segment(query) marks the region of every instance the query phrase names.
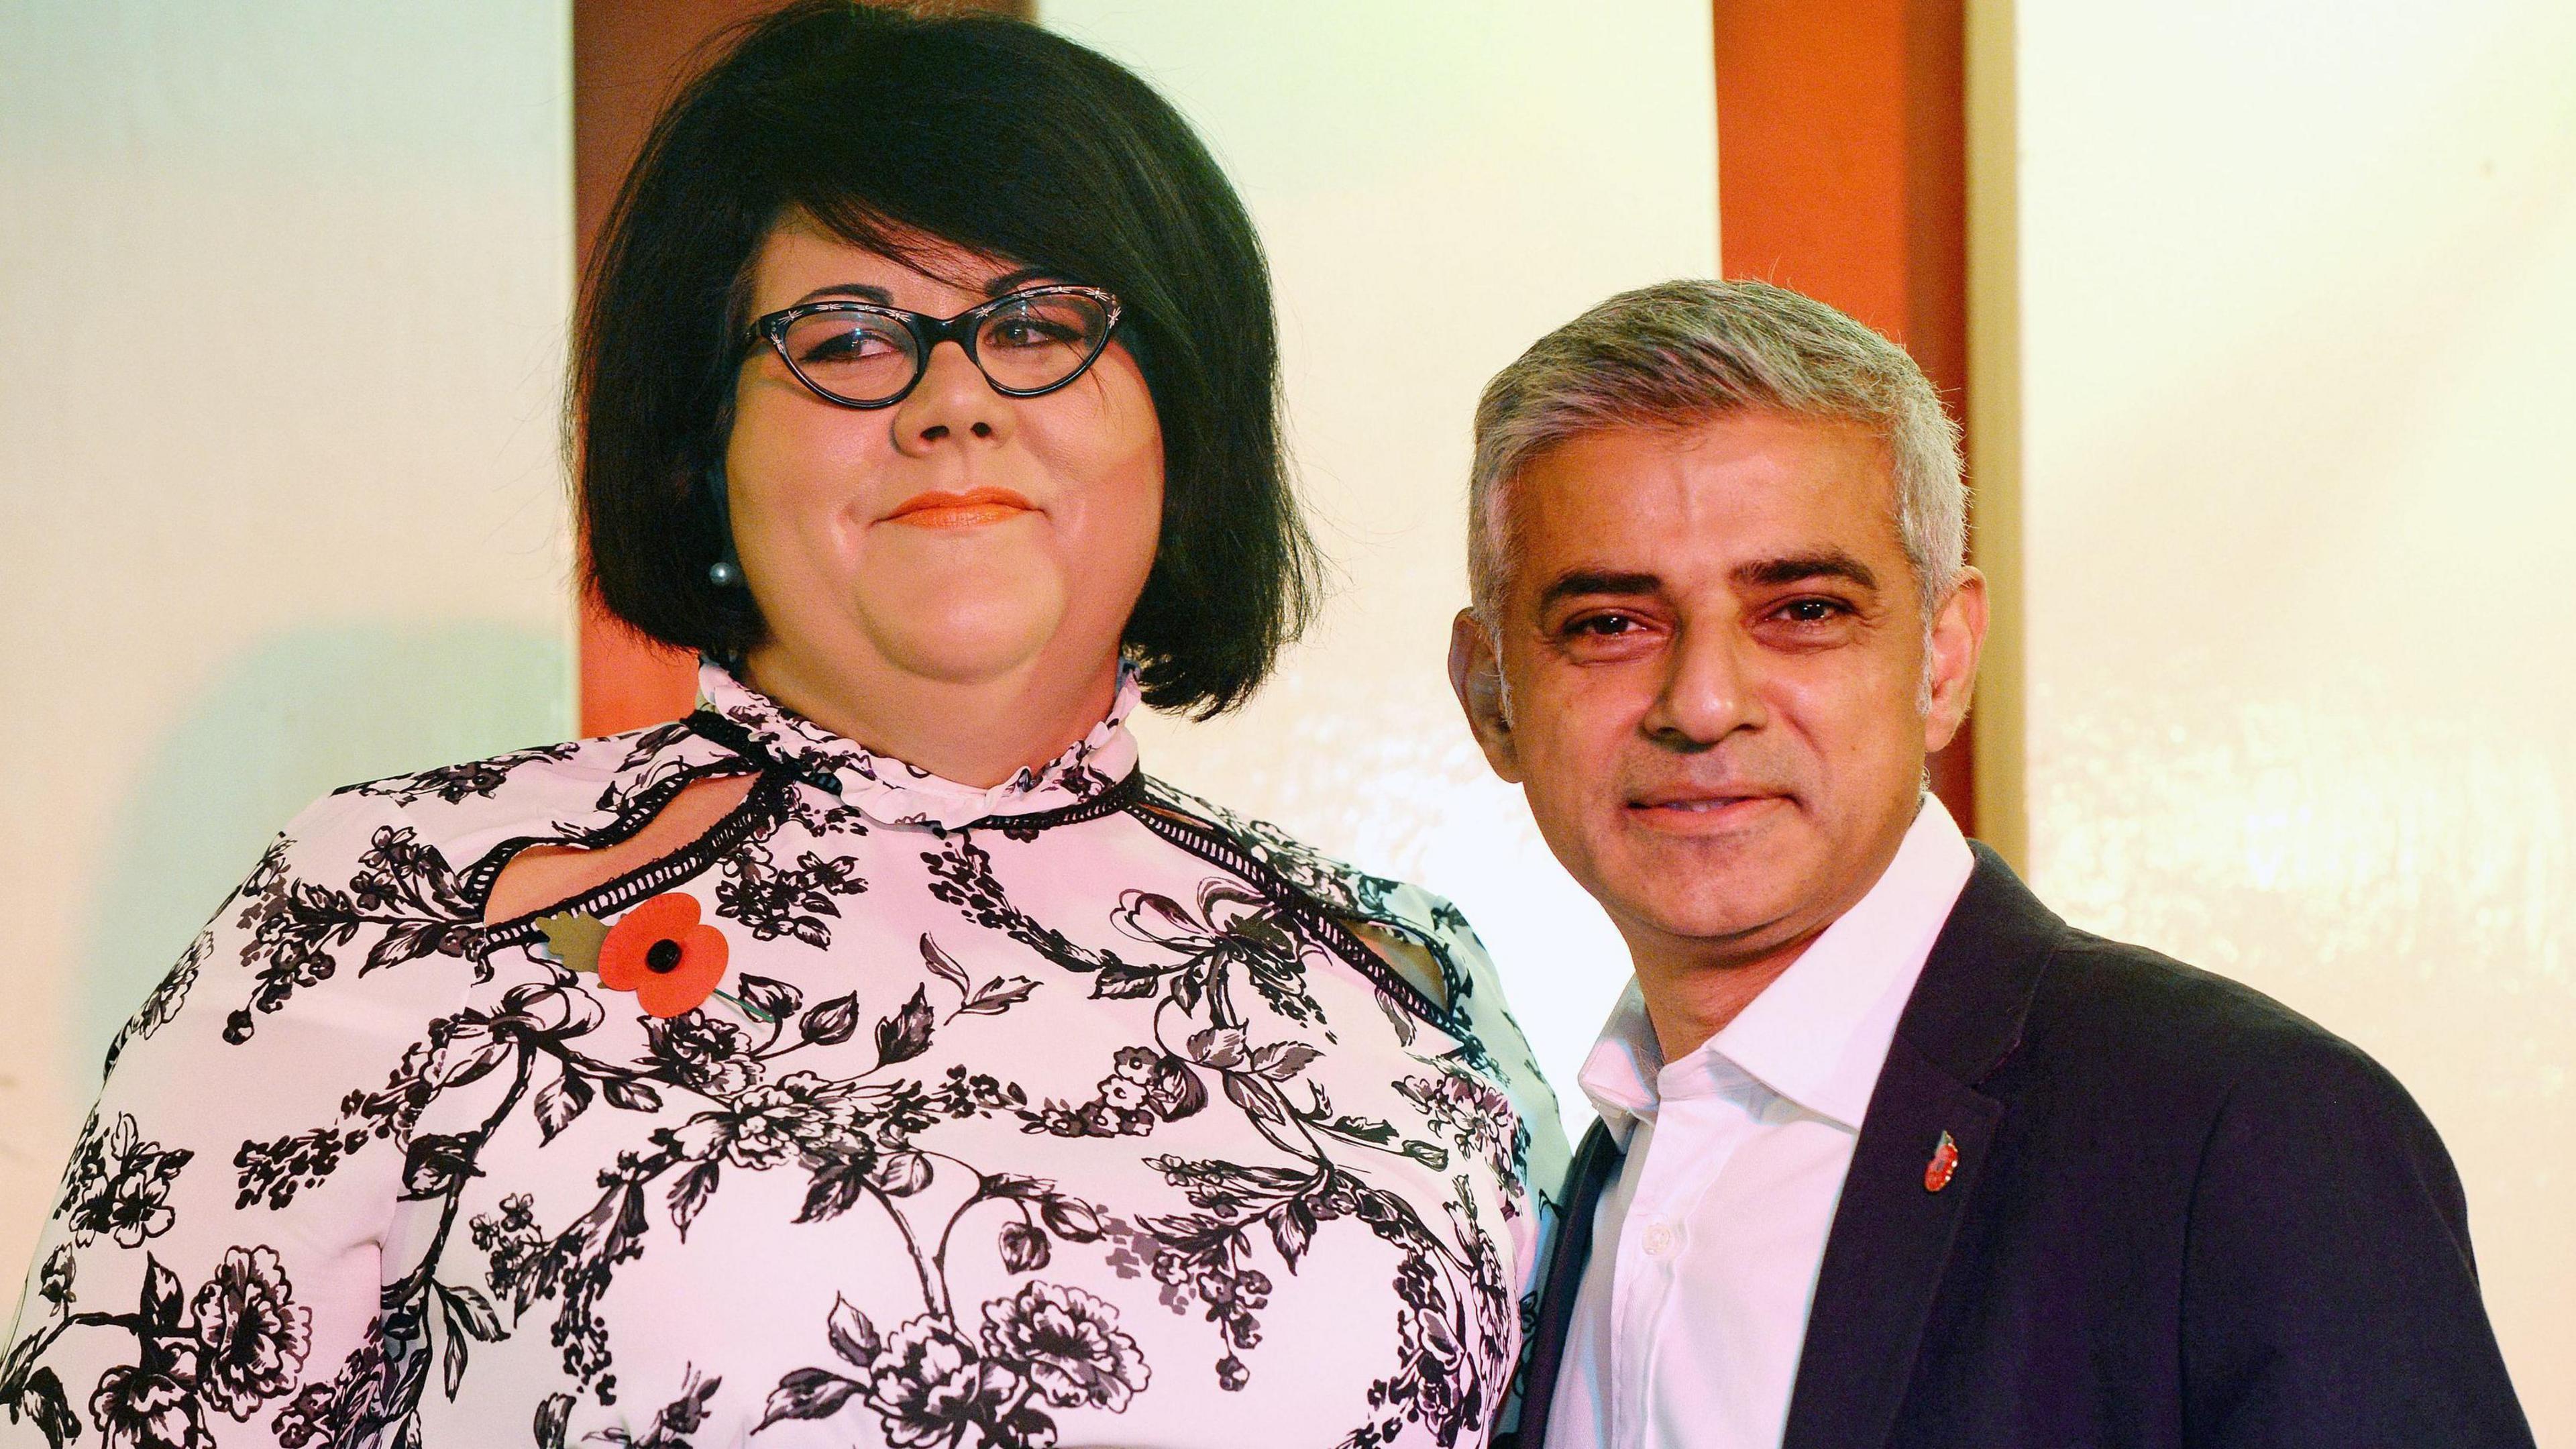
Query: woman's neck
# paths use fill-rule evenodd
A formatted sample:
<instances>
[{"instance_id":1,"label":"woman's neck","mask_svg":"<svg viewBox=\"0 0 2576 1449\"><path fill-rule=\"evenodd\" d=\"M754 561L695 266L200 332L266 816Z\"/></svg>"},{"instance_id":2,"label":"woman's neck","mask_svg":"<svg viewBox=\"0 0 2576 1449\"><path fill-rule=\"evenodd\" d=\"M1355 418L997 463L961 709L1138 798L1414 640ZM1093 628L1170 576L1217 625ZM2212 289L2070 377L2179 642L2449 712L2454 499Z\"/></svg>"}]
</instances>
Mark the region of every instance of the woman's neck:
<instances>
[{"instance_id":1,"label":"woman's neck","mask_svg":"<svg viewBox=\"0 0 2576 1449\"><path fill-rule=\"evenodd\" d=\"M959 784L988 789L1006 782L1022 769L1041 769L1090 732L1112 709L1117 695L1118 661L1115 653L1084 668L1067 669L1058 661L1037 660L1008 673L965 680L928 679L872 661L858 665L797 657L773 645L762 645L745 656L743 681L805 718L868 749Z\"/></svg>"}]
</instances>

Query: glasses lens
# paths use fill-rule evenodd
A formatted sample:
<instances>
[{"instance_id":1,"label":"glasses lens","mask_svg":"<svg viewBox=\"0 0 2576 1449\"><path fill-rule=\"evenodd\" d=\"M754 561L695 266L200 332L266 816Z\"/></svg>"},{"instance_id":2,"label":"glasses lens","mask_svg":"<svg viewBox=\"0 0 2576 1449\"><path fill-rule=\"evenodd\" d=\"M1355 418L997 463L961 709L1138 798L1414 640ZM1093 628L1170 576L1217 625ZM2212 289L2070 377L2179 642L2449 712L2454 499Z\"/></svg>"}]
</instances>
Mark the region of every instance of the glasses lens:
<instances>
[{"instance_id":1,"label":"glasses lens","mask_svg":"<svg viewBox=\"0 0 2576 1449\"><path fill-rule=\"evenodd\" d=\"M865 403L888 399L904 391L917 373L916 342L909 331L891 318L863 312L826 311L801 317L786 328L781 339L786 356L800 375L820 390L847 401Z\"/></svg>"},{"instance_id":2,"label":"glasses lens","mask_svg":"<svg viewBox=\"0 0 2576 1449\"><path fill-rule=\"evenodd\" d=\"M1094 298L1079 293L1045 293L1011 298L981 321L976 337L977 358L995 384L1016 391L1034 391L1062 382L1088 365L1105 344L1109 328L1108 310Z\"/></svg>"}]
</instances>

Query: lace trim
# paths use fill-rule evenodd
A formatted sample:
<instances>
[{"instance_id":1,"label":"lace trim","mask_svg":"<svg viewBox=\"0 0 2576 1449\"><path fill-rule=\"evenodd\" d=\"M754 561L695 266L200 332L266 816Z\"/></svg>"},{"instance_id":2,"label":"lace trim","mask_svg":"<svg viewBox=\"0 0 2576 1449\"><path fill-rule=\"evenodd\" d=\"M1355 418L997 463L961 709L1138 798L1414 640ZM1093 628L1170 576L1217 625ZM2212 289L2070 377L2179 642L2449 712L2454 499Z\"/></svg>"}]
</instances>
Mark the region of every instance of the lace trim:
<instances>
[{"instance_id":1,"label":"lace trim","mask_svg":"<svg viewBox=\"0 0 2576 1449\"><path fill-rule=\"evenodd\" d=\"M533 944L544 936L538 920L574 910L605 917L705 872L760 831L771 828L785 818L792 781L782 772L765 771L742 801L703 834L674 853L652 860L581 894L485 927L473 955L481 955L505 946Z\"/></svg>"}]
</instances>

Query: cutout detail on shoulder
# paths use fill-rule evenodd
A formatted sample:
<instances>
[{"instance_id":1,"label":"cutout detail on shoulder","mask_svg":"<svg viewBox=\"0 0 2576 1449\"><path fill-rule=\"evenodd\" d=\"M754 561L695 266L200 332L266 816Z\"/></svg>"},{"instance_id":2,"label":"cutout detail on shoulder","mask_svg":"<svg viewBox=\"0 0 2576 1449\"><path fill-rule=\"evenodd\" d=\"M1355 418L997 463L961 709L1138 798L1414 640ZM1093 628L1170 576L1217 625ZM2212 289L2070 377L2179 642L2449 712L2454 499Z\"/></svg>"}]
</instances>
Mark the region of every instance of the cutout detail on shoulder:
<instances>
[{"instance_id":1,"label":"cutout detail on shoulder","mask_svg":"<svg viewBox=\"0 0 2576 1449\"><path fill-rule=\"evenodd\" d=\"M1343 923L1364 945L1441 1007L1446 1008L1451 1005L1447 983L1437 961L1425 947L1372 921L1345 918Z\"/></svg>"},{"instance_id":2,"label":"cutout detail on shoulder","mask_svg":"<svg viewBox=\"0 0 2576 1449\"><path fill-rule=\"evenodd\" d=\"M520 918L544 907L575 899L635 869L685 849L742 804L760 777L750 773L698 780L685 787L631 838L597 849L560 845L530 846L511 858L492 887L483 918L486 925Z\"/></svg>"}]
</instances>

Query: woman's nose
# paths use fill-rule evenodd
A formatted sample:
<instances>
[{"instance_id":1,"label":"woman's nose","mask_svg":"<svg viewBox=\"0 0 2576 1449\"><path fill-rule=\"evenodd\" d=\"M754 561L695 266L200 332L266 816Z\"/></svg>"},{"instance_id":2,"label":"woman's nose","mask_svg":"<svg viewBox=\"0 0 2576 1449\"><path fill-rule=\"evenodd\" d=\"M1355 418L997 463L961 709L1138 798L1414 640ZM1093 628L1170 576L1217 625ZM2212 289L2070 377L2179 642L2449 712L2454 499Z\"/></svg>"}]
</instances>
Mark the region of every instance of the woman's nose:
<instances>
[{"instance_id":1,"label":"woman's nose","mask_svg":"<svg viewBox=\"0 0 2576 1449\"><path fill-rule=\"evenodd\" d=\"M1011 401L995 391L960 343L945 340L934 347L925 362L922 377L898 407L893 423L898 447L917 453L949 440L996 441L1008 435Z\"/></svg>"}]
</instances>

